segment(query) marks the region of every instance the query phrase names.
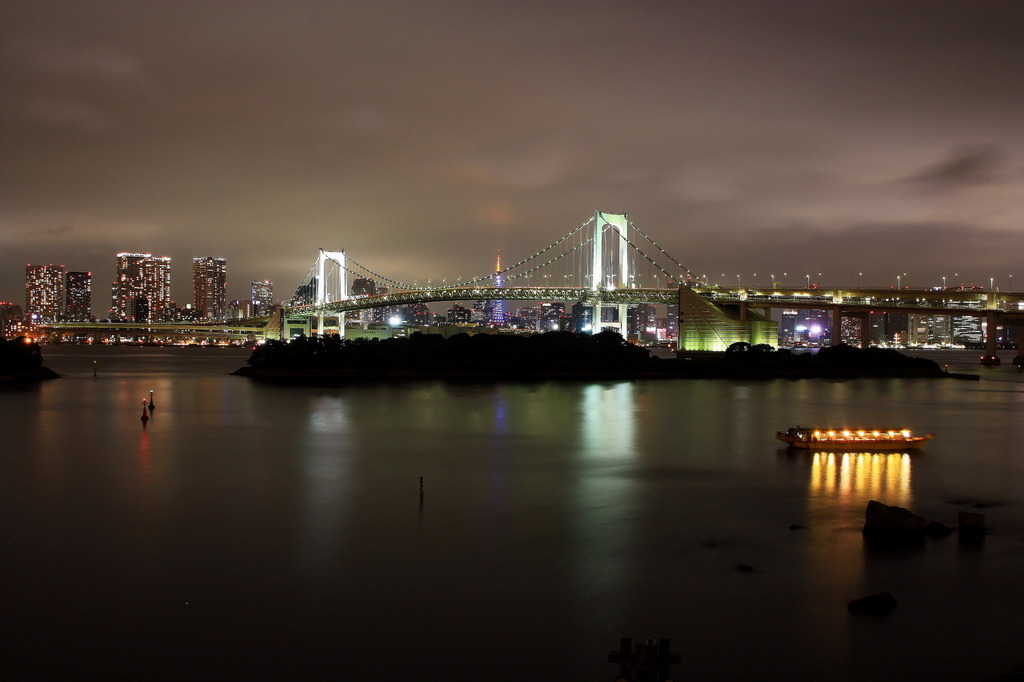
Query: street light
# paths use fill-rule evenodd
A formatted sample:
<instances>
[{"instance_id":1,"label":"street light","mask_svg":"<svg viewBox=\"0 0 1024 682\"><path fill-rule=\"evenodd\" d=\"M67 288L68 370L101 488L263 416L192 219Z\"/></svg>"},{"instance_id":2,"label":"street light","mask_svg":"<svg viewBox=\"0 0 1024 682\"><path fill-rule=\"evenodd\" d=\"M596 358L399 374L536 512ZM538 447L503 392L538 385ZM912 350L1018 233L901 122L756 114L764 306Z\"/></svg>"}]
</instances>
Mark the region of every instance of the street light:
<instances>
[{"instance_id":1,"label":"street light","mask_svg":"<svg viewBox=\"0 0 1024 682\"><path fill-rule=\"evenodd\" d=\"M806 279L806 288L809 289L810 287L810 275L808 274L805 275Z\"/></svg>"}]
</instances>

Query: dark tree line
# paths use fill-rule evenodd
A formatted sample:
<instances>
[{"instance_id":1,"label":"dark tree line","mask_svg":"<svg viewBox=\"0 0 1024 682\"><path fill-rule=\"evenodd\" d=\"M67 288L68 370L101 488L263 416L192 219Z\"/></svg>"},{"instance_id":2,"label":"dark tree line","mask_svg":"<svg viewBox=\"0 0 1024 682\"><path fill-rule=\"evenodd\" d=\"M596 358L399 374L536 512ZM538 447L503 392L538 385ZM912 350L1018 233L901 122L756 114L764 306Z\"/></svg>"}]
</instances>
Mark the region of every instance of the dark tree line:
<instances>
[{"instance_id":1,"label":"dark tree line","mask_svg":"<svg viewBox=\"0 0 1024 682\"><path fill-rule=\"evenodd\" d=\"M724 377L741 378L895 376L941 376L942 370L931 360L908 357L894 350L873 348L864 350L845 345L821 349L816 353L797 353L763 344L734 343L725 353L702 354L684 359L663 361L651 357L646 350L629 343L613 331L592 335L558 331L533 335L458 334L447 339L439 335L416 333L407 338L343 340L338 335L301 337L290 341L269 341L255 350L241 374L265 376L276 374L314 375L348 377L384 377L413 376L450 377L498 376L507 378L612 377Z\"/></svg>"},{"instance_id":2,"label":"dark tree line","mask_svg":"<svg viewBox=\"0 0 1024 682\"><path fill-rule=\"evenodd\" d=\"M270 341L256 348L248 361L251 368L299 372L369 375L409 372L437 375L486 373L508 375L523 374L596 373L647 368L657 364L647 351L623 340L619 334L607 331L594 335L560 332L531 335L459 334L446 339L440 335L415 333L408 337L379 340L345 340L336 335L300 337L287 342Z\"/></svg>"}]
</instances>

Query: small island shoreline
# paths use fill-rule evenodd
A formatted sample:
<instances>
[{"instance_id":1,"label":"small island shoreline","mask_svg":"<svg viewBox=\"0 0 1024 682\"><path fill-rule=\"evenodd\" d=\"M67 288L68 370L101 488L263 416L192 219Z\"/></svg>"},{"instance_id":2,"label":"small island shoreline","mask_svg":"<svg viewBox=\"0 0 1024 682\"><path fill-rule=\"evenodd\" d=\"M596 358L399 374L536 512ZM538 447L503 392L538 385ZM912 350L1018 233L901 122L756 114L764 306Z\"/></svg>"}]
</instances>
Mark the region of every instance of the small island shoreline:
<instances>
[{"instance_id":1,"label":"small island shoreline","mask_svg":"<svg viewBox=\"0 0 1024 682\"><path fill-rule=\"evenodd\" d=\"M6 340L0 338L0 386L7 385L18 385L32 383L60 378L59 374L43 365L41 350L38 344L30 341L22 336L16 339Z\"/></svg>"},{"instance_id":2,"label":"small island shoreline","mask_svg":"<svg viewBox=\"0 0 1024 682\"><path fill-rule=\"evenodd\" d=\"M272 341L255 349L247 365L230 374L272 384L315 386L350 385L423 381L471 382L559 382L684 379L727 379L752 381L813 379L844 380L863 378L979 379L978 375L950 374L930 360L910 357L889 349L861 349L840 345L812 355L741 343L734 344L724 353L665 360L652 357L646 350L628 343L613 331L592 335L552 332L528 337L465 333L446 339L436 335L415 334L408 338L379 341L347 341L334 337L301 337L290 342Z\"/></svg>"}]
</instances>

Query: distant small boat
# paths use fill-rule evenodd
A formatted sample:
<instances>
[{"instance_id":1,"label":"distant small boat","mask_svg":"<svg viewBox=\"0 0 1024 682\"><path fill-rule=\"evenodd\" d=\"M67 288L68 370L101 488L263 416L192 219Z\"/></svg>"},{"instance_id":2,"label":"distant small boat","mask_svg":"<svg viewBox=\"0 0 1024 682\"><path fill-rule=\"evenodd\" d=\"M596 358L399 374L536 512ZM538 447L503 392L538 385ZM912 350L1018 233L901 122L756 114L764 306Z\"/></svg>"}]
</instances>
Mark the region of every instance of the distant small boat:
<instances>
[{"instance_id":1,"label":"distant small boat","mask_svg":"<svg viewBox=\"0 0 1024 682\"><path fill-rule=\"evenodd\" d=\"M1001 360L998 355L992 355L983 355L980 359L979 364L983 366L1001 366Z\"/></svg>"},{"instance_id":2,"label":"distant small boat","mask_svg":"<svg viewBox=\"0 0 1024 682\"><path fill-rule=\"evenodd\" d=\"M933 432L922 436L914 436L908 429L858 429L806 428L797 426L776 433L776 438L786 443L792 448L822 450L900 450L918 448L935 436Z\"/></svg>"}]
</instances>

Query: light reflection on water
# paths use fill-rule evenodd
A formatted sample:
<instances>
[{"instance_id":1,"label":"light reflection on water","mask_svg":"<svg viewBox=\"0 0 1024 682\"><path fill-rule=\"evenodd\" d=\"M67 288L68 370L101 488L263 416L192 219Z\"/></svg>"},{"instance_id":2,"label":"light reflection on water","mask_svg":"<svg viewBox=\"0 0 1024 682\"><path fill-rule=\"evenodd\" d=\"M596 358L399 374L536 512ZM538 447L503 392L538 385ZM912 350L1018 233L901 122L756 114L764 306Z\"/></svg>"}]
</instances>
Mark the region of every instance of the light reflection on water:
<instances>
[{"instance_id":1,"label":"light reflection on water","mask_svg":"<svg viewBox=\"0 0 1024 682\"><path fill-rule=\"evenodd\" d=\"M630 381L611 384L595 383L583 387L579 422L580 460L587 468L587 475L579 476L575 487L575 525L578 530L577 546L597 551L579 551L576 569L583 587L582 598L607 592L622 580L629 554L627 548L631 532L630 517L633 512L633 496L636 483L634 477L623 474L636 457L636 418L633 400L634 386Z\"/></svg>"},{"instance_id":2,"label":"light reflection on water","mask_svg":"<svg viewBox=\"0 0 1024 682\"><path fill-rule=\"evenodd\" d=\"M911 467L911 458L908 453L834 452L815 452L812 457L810 473L809 500L816 503L828 503L834 501L846 506L866 500L877 500L886 504L907 507L912 504Z\"/></svg>"}]
</instances>

